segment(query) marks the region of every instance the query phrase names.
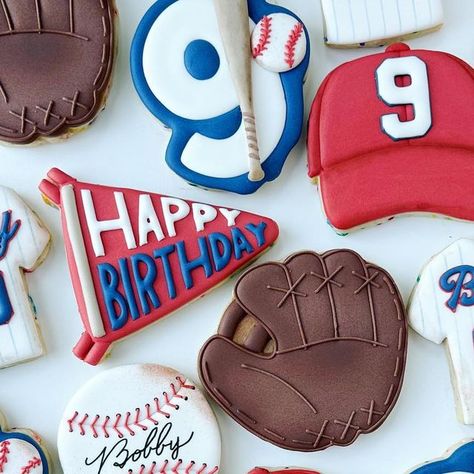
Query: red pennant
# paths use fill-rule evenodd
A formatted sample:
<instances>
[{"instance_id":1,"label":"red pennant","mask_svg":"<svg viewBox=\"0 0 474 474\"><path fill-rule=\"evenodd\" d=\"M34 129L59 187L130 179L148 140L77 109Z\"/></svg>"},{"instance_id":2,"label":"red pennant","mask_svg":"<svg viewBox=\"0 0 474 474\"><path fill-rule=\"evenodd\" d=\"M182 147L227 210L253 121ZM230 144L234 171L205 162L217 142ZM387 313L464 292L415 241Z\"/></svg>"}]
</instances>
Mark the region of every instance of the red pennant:
<instances>
[{"instance_id":1,"label":"red pennant","mask_svg":"<svg viewBox=\"0 0 474 474\"><path fill-rule=\"evenodd\" d=\"M116 188L79 182L58 169L52 169L40 185L40 189L47 202L60 208L67 256L75 292L85 331L74 350L76 356L92 365L98 364L108 351L113 343L159 320L204 294L227 279L238 270L246 266L274 243L278 236L278 226L273 220L250 213L193 202L167 196L122 188Z\"/></svg>"}]
</instances>

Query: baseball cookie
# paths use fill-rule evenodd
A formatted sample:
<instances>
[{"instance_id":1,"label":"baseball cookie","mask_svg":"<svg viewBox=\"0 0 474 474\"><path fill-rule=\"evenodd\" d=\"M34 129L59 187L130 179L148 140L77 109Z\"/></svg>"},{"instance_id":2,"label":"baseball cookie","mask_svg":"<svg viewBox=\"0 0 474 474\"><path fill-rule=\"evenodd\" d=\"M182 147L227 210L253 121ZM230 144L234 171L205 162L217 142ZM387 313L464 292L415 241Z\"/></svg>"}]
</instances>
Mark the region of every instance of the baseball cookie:
<instances>
[{"instance_id":1,"label":"baseball cookie","mask_svg":"<svg viewBox=\"0 0 474 474\"><path fill-rule=\"evenodd\" d=\"M313 105L309 120L308 143L309 174L310 178L318 178L322 203L330 225L343 232L372 223L382 222L402 213L434 213L465 220L474 220L474 190L470 184L474 179L474 136L471 132L474 126L474 69L462 60L444 52L410 49L406 44L393 44L383 53L369 56L344 64L330 73L321 86Z\"/></svg>"},{"instance_id":2,"label":"baseball cookie","mask_svg":"<svg viewBox=\"0 0 474 474\"><path fill-rule=\"evenodd\" d=\"M35 433L29 430L8 430L6 420L0 412L0 472L4 474L48 474L51 472L50 467L49 456L46 449L42 444L41 438Z\"/></svg>"},{"instance_id":3,"label":"baseball cookie","mask_svg":"<svg viewBox=\"0 0 474 474\"><path fill-rule=\"evenodd\" d=\"M445 474L449 473L456 474L474 474L474 441L470 440L469 441L465 441L455 446L449 451L445 457L431 462L426 463L408 472L407 474Z\"/></svg>"},{"instance_id":4,"label":"baseball cookie","mask_svg":"<svg viewBox=\"0 0 474 474\"><path fill-rule=\"evenodd\" d=\"M0 368L4 368L39 357L44 353L44 349L37 322L35 312L26 282L25 273L34 271L45 259L50 246L50 234L38 217L14 191L0 185Z\"/></svg>"},{"instance_id":5,"label":"baseball cookie","mask_svg":"<svg viewBox=\"0 0 474 474\"><path fill-rule=\"evenodd\" d=\"M101 373L87 383L72 399L65 410L58 432L58 447L61 464L65 474L113 474L118 473L141 474L149 473L172 474L216 474L219 470L221 443L217 421L206 399L190 380L171 369L155 365L131 365L113 369Z\"/></svg>"},{"instance_id":6,"label":"baseball cookie","mask_svg":"<svg viewBox=\"0 0 474 474\"><path fill-rule=\"evenodd\" d=\"M474 282L474 240L463 239L454 243L431 260L423 270L413 291L408 308L409 322L413 329L426 339L438 344L445 343L450 364L459 420L466 424L474 424Z\"/></svg>"},{"instance_id":7,"label":"baseball cookie","mask_svg":"<svg viewBox=\"0 0 474 474\"><path fill-rule=\"evenodd\" d=\"M98 364L113 343L130 335L157 321L206 293L255 259L275 242L279 232L277 224L270 219L241 211L198 203L147 192L82 183L57 169L52 169L39 187L47 202L61 209L66 250L75 292L85 331L74 350L77 357L93 365Z\"/></svg>"},{"instance_id":8,"label":"baseball cookie","mask_svg":"<svg viewBox=\"0 0 474 474\"><path fill-rule=\"evenodd\" d=\"M441 28L443 24L443 10L441 0L376 0L368 2L364 0L352 0L345 2L338 0L321 0L325 24L325 41L328 46L344 48L380 46L393 42L421 36L435 31Z\"/></svg>"},{"instance_id":9,"label":"baseball cookie","mask_svg":"<svg viewBox=\"0 0 474 474\"><path fill-rule=\"evenodd\" d=\"M252 194L265 183L278 177L289 154L298 141L302 132L304 111L303 83L310 56L308 34L302 22L291 11L262 0L248 0L249 34L244 36L232 11L225 9L239 9L231 2L219 2L211 0L172 0L156 2L145 15L138 28L132 45L131 58L132 76L138 93L145 105L158 120L173 130L166 154L166 162L171 169L185 180L204 188L220 189L242 194ZM249 160L249 148L263 170L256 180L251 174L253 162ZM242 100L242 89L249 90L246 99L255 113L250 115ZM248 53L248 74L244 74L245 54L242 58L242 49ZM216 3L222 4L216 15ZM232 18L223 18L227 12ZM222 31L223 23L229 26Z\"/></svg>"},{"instance_id":10,"label":"baseball cookie","mask_svg":"<svg viewBox=\"0 0 474 474\"><path fill-rule=\"evenodd\" d=\"M217 335L207 341L200 353L199 364L201 380L211 396L235 420L257 436L280 447L297 451L319 451L334 445L345 446L353 443L360 434L374 431L385 421L395 404L401 389L404 374L407 344L407 326L403 303L393 279L382 269L365 261L357 254L349 250L334 250L321 255L308 251L292 255L283 263L267 263L251 268L237 281L233 301L224 314Z\"/></svg>"},{"instance_id":11,"label":"baseball cookie","mask_svg":"<svg viewBox=\"0 0 474 474\"><path fill-rule=\"evenodd\" d=\"M27 144L40 140L69 136L90 123L104 106L110 82L114 55L114 21L115 13L113 0L37 0L31 1L1 0L0 23L0 140L13 144Z\"/></svg>"},{"instance_id":12,"label":"baseball cookie","mask_svg":"<svg viewBox=\"0 0 474 474\"><path fill-rule=\"evenodd\" d=\"M281 468L277 469L261 468L256 468L251 471L247 474L272 474L270 473L277 474L321 474L316 471L296 468Z\"/></svg>"}]
</instances>

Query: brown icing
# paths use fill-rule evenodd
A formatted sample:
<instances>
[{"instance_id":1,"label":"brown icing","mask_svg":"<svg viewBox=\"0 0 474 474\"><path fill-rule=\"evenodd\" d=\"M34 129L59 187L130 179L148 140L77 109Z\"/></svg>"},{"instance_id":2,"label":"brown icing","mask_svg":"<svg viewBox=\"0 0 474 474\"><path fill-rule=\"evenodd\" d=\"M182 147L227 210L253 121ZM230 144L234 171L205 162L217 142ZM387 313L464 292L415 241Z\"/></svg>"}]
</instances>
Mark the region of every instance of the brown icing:
<instances>
[{"instance_id":1,"label":"brown icing","mask_svg":"<svg viewBox=\"0 0 474 474\"><path fill-rule=\"evenodd\" d=\"M67 133L69 128L82 126L92 121L103 105L110 81L114 55L114 21L115 13L113 0L0 0L0 140L16 144L28 144L43 136L58 136Z\"/></svg>"},{"instance_id":2,"label":"brown icing","mask_svg":"<svg viewBox=\"0 0 474 474\"><path fill-rule=\"evenodd\" d=\"M251 268L237 281L234 300L225 313L216 336L208 340L201 351L199 359L200 377L208 392L223 409L245 428L267 441L284 448L299 451L319 451L334 445L348 446L362 433L372 432L383 423L396 403L403 381L407 347L407 325L403 301L392 278L382 269L364 261L359 255L349 250L336 250L320 255L308 251L290 256L284 263L267 263ZM238 319L248 318L248 314L259 323L252 326L246 340L237 343L233 335L238 327ZM268 353L268 340L272 341L272 352Z\"/></svg>"}]
</instances>

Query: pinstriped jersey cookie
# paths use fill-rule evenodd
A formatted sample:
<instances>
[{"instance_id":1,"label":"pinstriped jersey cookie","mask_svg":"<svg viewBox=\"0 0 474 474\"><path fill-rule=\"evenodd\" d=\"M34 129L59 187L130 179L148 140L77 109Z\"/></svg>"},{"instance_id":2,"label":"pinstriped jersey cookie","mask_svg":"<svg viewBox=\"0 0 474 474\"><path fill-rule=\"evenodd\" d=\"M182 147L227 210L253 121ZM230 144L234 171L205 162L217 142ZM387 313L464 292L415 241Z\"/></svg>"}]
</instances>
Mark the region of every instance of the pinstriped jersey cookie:
<instances>
[{"instance_id":1,"label":"pinstriped jersey cookie","mask_svg":"<svg viewBox=\"0 0 474 474\"><path fill-rule=\"evenodd\" d=\"M50 234L38 217L22 200L13 190L0 186L0 368L7 367L39 357L44 353L43 345L28 289L26 285L25 272L32 272L43 261L49 249L50 239Z\"/></svg>"},{"instance_id":2,"label":"pinstriped jersey cookie","mask_svg":"<svg viewBox=\"0 0 474 474\"><path fill-rule=\"evenodd\" d=\"M474 241L467 239L461 239L450 246L431 260L422 272L419 281L412 294L408 311L410 326L424 338L438 344L447 343L453 382L457 404L458 417L464 424L474 424Z\"/></svg>"},{"instance_id":3,"label":"pinstriped jersey cookie","mask_svg":"<svg viewBox=\"0 0 474 474\"><path fill-rule=\"evenodd\" d=\"M208 340L201 351L199 362L201 380L209 393L220 406L241 425L259 437L280 447L297 451L319 451L334 445L345 446L353 443L360 434L374 431L383 423L396 403L403 379L407 344L407 328L403 302L392 278L382 269L365 261L357 254L348 250L335 250L321 255L311 252L303 252L292 255L283 263L267 263L252 268L237 281L234 300L224 314L217 335Z\"/></svg>"},{"instance_id":4,"label":"pinstriped jersey cookie","mask_svg":"<svg viewBox=\"0 0 474 474\"><path fill-rule=\"evenodd\" d=\"M68 136L73 128L85 126L93 120L104 104L110 80L114 55L114 11L113 0L0 0L0 140L13 144L29 144L40 138Z\"/></svg>"},{"instance_id":5,"label":"pinstriped jersey cookie","mask_svg":"<svg viewBox=\"0 0 474 474\"><path fill-rule=\"evenodd\" d=\"M139 474L151 473L170 474L215 474L219 471L220 457L220 435L215 417L205 398L190 380L171 369L155 365L130 365L116 368L102 373L91 380L72 398L65 411L58 433L58 446L61 463L65 474L114 474L118 473Z\"/></svg>"}]
</instances>

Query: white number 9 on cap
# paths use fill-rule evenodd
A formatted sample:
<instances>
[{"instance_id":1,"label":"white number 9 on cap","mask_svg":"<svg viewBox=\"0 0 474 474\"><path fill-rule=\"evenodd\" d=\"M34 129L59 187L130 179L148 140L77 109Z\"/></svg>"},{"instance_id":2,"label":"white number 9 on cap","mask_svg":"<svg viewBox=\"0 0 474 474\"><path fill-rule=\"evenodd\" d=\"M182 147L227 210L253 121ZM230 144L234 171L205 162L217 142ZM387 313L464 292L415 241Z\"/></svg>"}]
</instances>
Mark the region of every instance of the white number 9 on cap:
<instances>
[{"instance_id":1,"label":"white number 9 on cap","mask_svg":"<svg viewBox=\"0 0 474 474\"><path fill-rule=\"evenodd\" d=\"M386 59L379 67L376 72L377 89L380 98L389 106L406 105L412 105L414 110L414 116L413 120L401 121L399 114L388 114L381 117L381 123L383 131L394 140L398 140L422 137L427 134L432 125L432 119L427 64L416 56L406 57ZM396 77L410 76L411 84L406 86L397 86Z\"/></svg>"}]
</instances>

